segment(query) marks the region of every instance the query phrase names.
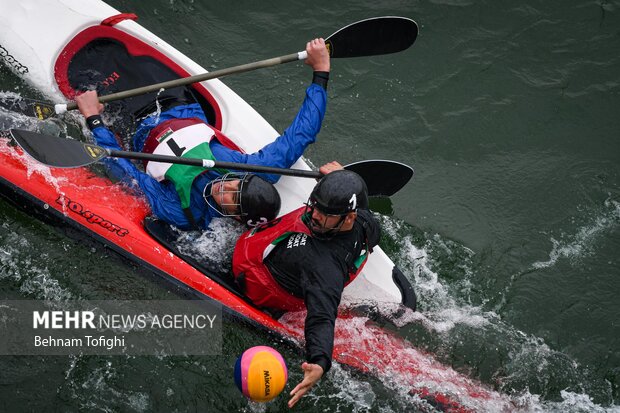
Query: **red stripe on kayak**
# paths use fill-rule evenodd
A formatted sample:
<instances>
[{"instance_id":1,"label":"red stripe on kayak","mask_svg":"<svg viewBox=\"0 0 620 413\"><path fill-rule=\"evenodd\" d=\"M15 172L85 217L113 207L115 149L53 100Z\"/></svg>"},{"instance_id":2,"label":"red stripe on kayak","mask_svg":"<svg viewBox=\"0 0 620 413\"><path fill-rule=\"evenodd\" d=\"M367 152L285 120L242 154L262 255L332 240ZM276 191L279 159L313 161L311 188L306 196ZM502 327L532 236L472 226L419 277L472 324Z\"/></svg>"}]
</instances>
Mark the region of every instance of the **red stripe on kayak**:
<instances>
[{"instance_id":1,"label":"red stripe on kayak","mask_svg":"<svg viewBox=\"0 0 620 413\"><path fill-rule=\"evenodd\" d=\"M75 54L93 40L100 38L110 38L124 44L130 54L137 56L150 56L171 69L180 77L188 77L192 75L167 56L161 52L129 34L110 26L99 25L90 27L77 34L64 48L60 53L56 61L54 69L54 76L61 92L69 99L74 99L76 92L71 86L68 79L68 71L69 65ZM215 128L221 129L222 125L222 115L221 110L215 99L206 88L199 83L192 84L194 89L204 97L214 109L216 117Z\"/></svg>"},{"instance_id":2,"label":"red stripe on kayak","mask_svg":"<svg viewBox=\"0 0 620 413\"><path fill-rule=\"evenodd\" d=\"M139 18L136 14L132 13L123 13L112 16L111 16L103 20L100 24L106 26L113 26L125 20L130 20L135 21Z\"/></svg>"}]
</instances>

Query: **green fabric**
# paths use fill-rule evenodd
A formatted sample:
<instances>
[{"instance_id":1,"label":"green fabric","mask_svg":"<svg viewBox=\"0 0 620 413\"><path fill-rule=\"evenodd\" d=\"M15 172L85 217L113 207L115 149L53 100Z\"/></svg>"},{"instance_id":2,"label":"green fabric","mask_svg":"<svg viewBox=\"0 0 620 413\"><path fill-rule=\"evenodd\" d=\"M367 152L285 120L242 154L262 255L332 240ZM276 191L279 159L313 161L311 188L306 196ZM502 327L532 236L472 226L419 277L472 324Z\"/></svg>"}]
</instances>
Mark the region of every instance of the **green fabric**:
<instances>
[{"instance_id":1,"label":"green fabric","mask_svg":"<svg viewBox=\"0 0 620 413\"><path fill-rule=\"evenodd\" d=\"M165 177L174 183L177 192L180 198L182 208L189 208L191 197L191 190L194 180L207 169L202 167L186 165L174 164L166 171ZM182 157L204 159L215 160L208 143L202 143L182 155ZM228 172L224 169L213 169L222 175Z\"/></svg>"},{"instance_id":2,"label":"green fabric","mask_svg":"<svg viewBox=\"0 0 620 413\"><path fill-rule=\"evenodd\" d=\"M358 270L367 258L368 257L368 253L365 253L361 255L355 260L354 264L356 271Z\"/></svg>"},{"instance_id":3,"label":"green fabric","mask_svg":"<svg viewBox=\"0 0 620 413\"><path fill-rule=\"evenodd\" d=\"M289 235L295 233L290 231L283 234L276 239L270 244L275 245L287 238Z\"/></svg>"}]
</instances>

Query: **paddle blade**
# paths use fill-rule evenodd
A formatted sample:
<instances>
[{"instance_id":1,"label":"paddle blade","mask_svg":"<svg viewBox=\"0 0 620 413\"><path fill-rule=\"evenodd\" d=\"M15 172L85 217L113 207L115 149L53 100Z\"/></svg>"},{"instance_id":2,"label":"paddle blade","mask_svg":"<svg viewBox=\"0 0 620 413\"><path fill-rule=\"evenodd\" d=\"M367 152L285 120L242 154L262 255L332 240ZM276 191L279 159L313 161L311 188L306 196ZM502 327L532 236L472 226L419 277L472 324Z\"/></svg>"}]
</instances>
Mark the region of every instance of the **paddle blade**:
<instances>
[{"instance_id":1,"label":"paddle blade","mask_svg":"<svg viewBox=\"0 0 620 413\"><path fill-rule=\"evenodd\" d=\"M17 112L28 116L35 117L41 120L47 119L55 114L55 110L54 105L41 101L25 98L4 96L6 97L0 97L0 107L10 111Z\"/></svg>"},{"instance_id":2,"label":"paddle blade","mask_svg":"<svg viewBox=\"0 0 620 413\"><path fill-rule=\"evenodd\" d=\"M412 178L414 171L411 167L405 164L393 161L385 160L366 160L347 165L346 164L345 169L353 171L359 174L364 180L368 188L369 196L392 196L402 188Z\"/></svg>"},{"instance_id":3,"label":"paddle blade","mask_svg":"<svg viewBox=\"0 0 620 413\"><path fill-rule=\"evenodd\" d=\"M11 135L16 142L21 146L24 151L36 160L49 166L63 168L74 168L91 164L108 155L104 148L94 145L73 140L65 139L24 130L11 129Z\"/></svg>"},{"instance_id":4,"label":"paddle blade","mask_svg":"<svg viewBox=\"0 0 620 413\"><path fill-rule=\"evenodd\" d=\"M342 28L327 38L326 43L332 58L344 58L379 55L398 52L409 48L414 42L418 33L418 25L412 20L404 17L386 16L372 18L356 22Z\"/></svg>"}]
</instances>

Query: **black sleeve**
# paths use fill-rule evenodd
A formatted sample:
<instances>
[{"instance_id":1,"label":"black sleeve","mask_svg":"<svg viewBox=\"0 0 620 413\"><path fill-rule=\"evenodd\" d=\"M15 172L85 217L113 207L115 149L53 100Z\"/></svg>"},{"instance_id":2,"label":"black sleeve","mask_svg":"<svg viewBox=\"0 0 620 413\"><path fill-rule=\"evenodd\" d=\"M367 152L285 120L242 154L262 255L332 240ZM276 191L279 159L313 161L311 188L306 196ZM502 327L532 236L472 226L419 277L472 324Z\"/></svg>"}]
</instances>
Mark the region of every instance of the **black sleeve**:
<instances>
[{"instance_id":1,"label":"black sleeve","mask_svg":"<svg viewBox=\"0 0 620 413\"><path fill-rule=\"evenodd\" d=\"M91 115L93 116L89 116L86 120L88 128L92 131L94 129L98 127L104 126L102 119L100 115Z\"/></svg>"},{"instance_id":2,"label":"black sleeve","mask_svg":"<svg viewBox=\"0 0 620 413\"><path fill-rule=\"evenodd\" d=\"M305 274L308 278L305 284L304 298L307 310L307 315L305 323L306 358L308 362L320 365L325 373L331 369L334 338L335 321L345 282L343 274L347 273L345 268L330 259L315 262L315 266Z\"/></svg>"},{"instance_id":3,"label":"black sleeve","mask_svg":"<svg viewBox=\"0 0 620 413\"><path fill-rule=\"evenodd\" d=\"M327 90L327 85L329 78L329 72L321 71L314 71L313 74L313 78L312 83L318 84L320 86L325 90Z\"/></svg>"}]
</instances>

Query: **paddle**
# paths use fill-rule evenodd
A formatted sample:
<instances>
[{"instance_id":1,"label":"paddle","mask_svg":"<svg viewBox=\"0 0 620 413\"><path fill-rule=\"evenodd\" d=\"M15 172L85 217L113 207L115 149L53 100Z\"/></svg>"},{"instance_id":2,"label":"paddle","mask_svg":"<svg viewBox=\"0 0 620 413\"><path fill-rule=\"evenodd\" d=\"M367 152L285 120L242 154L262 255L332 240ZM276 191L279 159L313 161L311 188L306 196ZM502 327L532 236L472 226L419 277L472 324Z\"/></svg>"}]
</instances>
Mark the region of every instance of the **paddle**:
<instances>
[{"instance_id":1,"label":"paddle","mask_svg":"<svg viewBox=\"0 0 620 413\"><path fill-rule=\"evenodd\" d=\"M332 58L345 58L388 54L405 50L413 44L418 34L418 26L413 20L403 17L386 16L367 19L356 22L342 28L326 38L326 43ZM99 96L99 102L104 103L124 99L169 88L187 85L208 80L291 62L305 59L308 55L305 51L282 56L179 79L172 80L112 94ZM59 114L78 108L74 101L67 104L53 104L30 99L0 98L0 106L12 110L31 116L35 116L42 120L55 114Z\"/></svg>"},{"instance_id":2,"label":"paddle","mask_svg":"<svg viewBox=\"0 0 620 413\"><path fill-rule=\"evenodd\" d=\"M0 98L0 107L10 111L20 113L24 115L37 118L40 120L46 119L56 114L54 105L46 102L33 99L25 98L15 96L5 96Z\"/></svg>"},{"instance_id":3,"label":"paddle","mask_svg":"<svg viewBox=\"0 0 620 413\"><path fill-rule=\"evenodd\" d=\"M359 174L364 180L367 185L369 196L391 196L397 192L412 178L414 171L410 166L399 162L387 160L374 160L370 161L361 161L346 165L345 168Z\"/></svg>"},{"instance_id":4,"label":"paddle","mask_svg":"<svg viewBox=\"0 0 620 413\"><path fill-rule=\"evenodd\" d=\"M63 168L74 168L89 165L107 157L126 158L197 166L209 169L213 168L285 175L318 179L323 176L319 171L313 171L270 167L229 162L215 161L204 159L188 158L108 149L100 146L73 140L60 138L24 130L11 129L10 133L14 140L34 159L49 166ZM398 162L383 160L369 160L355 163L344 167L358 173L367 183L370 196L391 196L403 187L411 178L413 174L413 168Z\"/></svg>"}]
</instances>

